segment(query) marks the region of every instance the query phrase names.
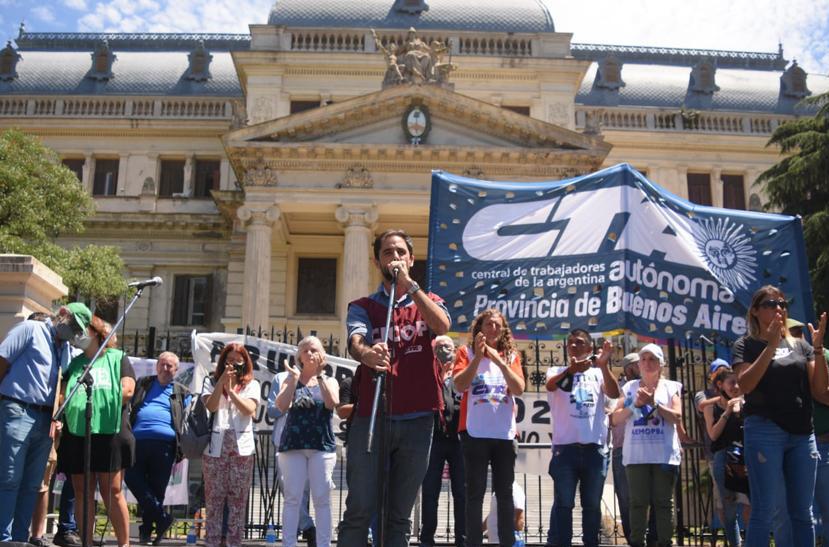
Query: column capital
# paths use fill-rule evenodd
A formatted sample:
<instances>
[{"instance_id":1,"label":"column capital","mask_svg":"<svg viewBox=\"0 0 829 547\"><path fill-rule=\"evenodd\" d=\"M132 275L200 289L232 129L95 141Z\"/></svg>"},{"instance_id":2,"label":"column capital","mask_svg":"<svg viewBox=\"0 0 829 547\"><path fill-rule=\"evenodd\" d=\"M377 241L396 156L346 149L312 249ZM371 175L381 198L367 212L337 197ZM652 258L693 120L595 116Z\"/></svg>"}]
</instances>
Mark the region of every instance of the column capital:
<instances>
[{"instance_id":1,"label":"column capital","mask_svg":"<svg viewBox=\"0 0 829 547\"><path fill-rule=\"evenodd\" d=\"M253 225L258 225L271 226L280 218L281 212L277 205L271 205L267 207L258 207L250 205L242 205L237 210L237 216L246 226Z\"/></svg>"},{"instance_id":2,"label":"column capital","mask_svg":"<svg viewBox=\"0 0 829 547\"><path fill-rule=\"evenodd\" d=\"M335 212L335 219L340 223L343 228L356 227L365 227L373 230L379 218L379 215L375 206L347 205L339 205Z\"/></svg>"}]
</instances>

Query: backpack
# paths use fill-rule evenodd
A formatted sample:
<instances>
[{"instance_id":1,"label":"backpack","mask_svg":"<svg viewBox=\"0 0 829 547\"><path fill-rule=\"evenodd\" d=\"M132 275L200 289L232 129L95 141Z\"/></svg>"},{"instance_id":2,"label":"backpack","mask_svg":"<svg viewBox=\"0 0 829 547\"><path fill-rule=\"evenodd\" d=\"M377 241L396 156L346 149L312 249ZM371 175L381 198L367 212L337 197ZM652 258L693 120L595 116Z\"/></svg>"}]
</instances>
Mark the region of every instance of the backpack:
<instances>
[{"instance_id":1,"label":"backpack","mask_svg":"<svg viewBox=\"0 0 829 547\"><path fill-rule=\"evenodd\" d=\"M204 384L201 393L192 400L186 408L178 441L180 450L183 456L188 459L200 459L211 440L214 416L209 413L202 399ZM209 376L204 382L210 381Z\"/></svg>"}]
</instances>

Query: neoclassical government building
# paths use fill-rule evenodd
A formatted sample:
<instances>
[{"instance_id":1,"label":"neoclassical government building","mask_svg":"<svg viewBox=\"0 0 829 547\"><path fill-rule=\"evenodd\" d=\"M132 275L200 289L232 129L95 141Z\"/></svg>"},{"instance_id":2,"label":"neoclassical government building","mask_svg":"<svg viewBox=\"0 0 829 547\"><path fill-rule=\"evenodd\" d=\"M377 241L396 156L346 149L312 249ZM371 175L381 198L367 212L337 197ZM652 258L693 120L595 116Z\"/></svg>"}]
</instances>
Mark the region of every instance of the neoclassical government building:
<instances>
[{"instance_id":1,"label":"neoclassical government building","mask_svg":"<svg viewBox=\"0 0 829 547\"><path fill-rule=\"evenodd\" d=\"M554 24L554 16L538 0L277 0L265 24L251 24L249 34L79 34L22 32L0 52L0 128L17 127L38 136L56 150L96 202L97 212L81 236L63 241L67 246L92 242L119 246L131 278L163 277L164 286L153 288L128 318L128 331L154 327L184 337L191 329L229 331L245 326L287 326L340 337L348 301L370 291L380 281L369 260L372 235L397 226L415 235L416 258L425 259L431 169L495 180L556 180L627 161L668 190L694 202L741 209L761 208L763 197L752 183L779 155L765 144L777 125L807 113L796 106L802 98L829 90L829 77L807 74L782 52L741 52L585 44Z\"/></svg>"}]
</instances>

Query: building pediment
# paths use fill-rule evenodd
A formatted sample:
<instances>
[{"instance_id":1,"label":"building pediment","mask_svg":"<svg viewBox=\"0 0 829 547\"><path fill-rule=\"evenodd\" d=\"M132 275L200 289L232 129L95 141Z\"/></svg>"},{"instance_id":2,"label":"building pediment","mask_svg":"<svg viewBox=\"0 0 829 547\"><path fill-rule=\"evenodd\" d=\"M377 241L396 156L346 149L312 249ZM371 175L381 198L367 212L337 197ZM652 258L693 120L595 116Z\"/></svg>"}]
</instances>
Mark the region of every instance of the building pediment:
<instances>
[{"instance_id":1,"label":"building pediment","mask_svg":"<svg viewBox=\"0 0 829 547\"><path fill-rule=\"evenodd\" d=\"M412 85L392 87L367 95L236 130L226 135L225 142L233 147L248 142L373 144L396 145L411 145L403 129L402 117L412 105L421 105L428 111L433 131L420 145L426 146L452 145L461 146L510 146L526 148L554 148L578 151L594 151L605 156L611 147L601 137L586 135L507 110L479 100L434 85Z\"/></svg>"}]
</instances>

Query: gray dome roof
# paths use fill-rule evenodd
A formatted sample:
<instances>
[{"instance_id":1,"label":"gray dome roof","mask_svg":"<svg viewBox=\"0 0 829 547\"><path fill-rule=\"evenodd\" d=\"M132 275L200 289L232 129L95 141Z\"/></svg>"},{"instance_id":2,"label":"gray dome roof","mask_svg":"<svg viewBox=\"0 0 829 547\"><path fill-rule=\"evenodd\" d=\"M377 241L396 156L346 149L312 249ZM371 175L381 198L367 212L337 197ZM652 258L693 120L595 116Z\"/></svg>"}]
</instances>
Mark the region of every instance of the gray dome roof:
<instances>
[{"instance_id":1,"label":"gray dome roof","mask_svg":"<svg viewBox=\"0 0 829 547\"><path fill-rule=\"evenodd\" d=\"M555 31L552 16L541 0L428 0L428 10L414 15L393 9L395 0L277 0L270 12L268 24L292 27L321 27L403 29L414 27L419 30L461 30L468 31L534 33Z\"/></svg>"}]
</instances>

